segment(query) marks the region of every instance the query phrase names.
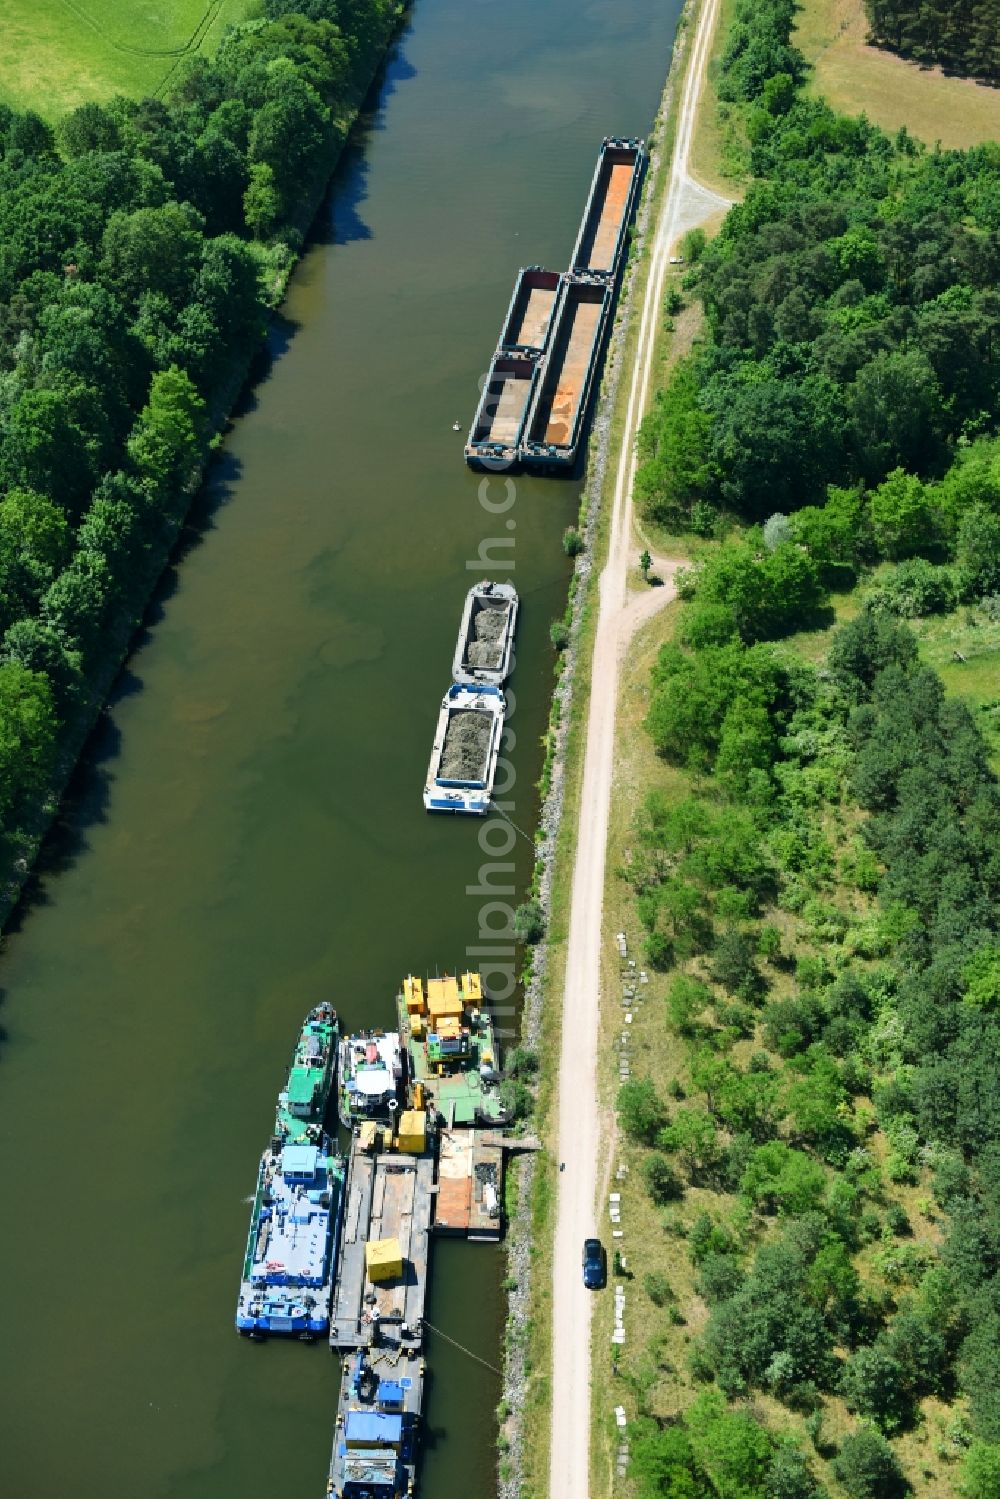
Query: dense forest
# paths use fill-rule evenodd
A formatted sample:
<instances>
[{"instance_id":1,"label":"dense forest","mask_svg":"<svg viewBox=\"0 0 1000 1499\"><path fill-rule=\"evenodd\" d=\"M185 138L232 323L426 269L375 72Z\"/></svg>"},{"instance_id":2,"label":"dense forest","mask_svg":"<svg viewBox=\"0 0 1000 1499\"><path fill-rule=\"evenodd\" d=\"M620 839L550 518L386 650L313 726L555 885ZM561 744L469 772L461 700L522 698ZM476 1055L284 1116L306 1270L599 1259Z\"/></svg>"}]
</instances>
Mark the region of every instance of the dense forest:
<instances>
[{"instance_id":1,"label":"dense forest","mask_svg":"<svg viewBox=\"0 0 1000 1499\"><path fill-rule=\"evenodd\" d=\"M8 860L20 847L94 710L162 567L213 437L264 331L266 313L302 240L302 231L396 22L398 0L265 0L262 17L225 34L214 60L191 63L168 97L82 105L53 128L36 115L0 108L0 832Z\"/></svg>"},{"instance_id":2,"label":"dense forest","mask_svg":"<svg viewBox=\"0 0 1000 1499\"><path fill-rule=\"evenodd\" d=\"M924 64L939 64L950 71L1000 85L1000 0L909 0L864 0L873 42Z\"/></svg>"},{"instance_id":3,"label":"dense forest","mask_svg":"<svg viewBox=\"0 0 1000 1499\"><path fill-rule=\"evenodd\" d=\"M651 521L716 539L679 582L683 601L674 640L661 648L649 685L646 729L666 768L638 813L622 866L662 1005L660 1032L618 1094L618 1114L660 1225L615 1273L641 1276L649 1341L626 1369L637 1404L630 1471L641 1499L806 1499L831 1491L858 1499L944 1491L981 1499L1000 1497L1000 791L976 722L923 663L904 619L960 608L970 631L1000 617L1000 299L1000 146L941 153L838 114L800 91L807 70L791 43L793 0L739 1L716 80L719 94L743 112L754 180L712 244L689 235L687 285L704 299L706 334L660 395L641 435L637 499ZM832 596L865 582L831 635Z\"/></svg>"},{"instance_id":4,"label":"dense forest","mask_svg":"<svg viewBox=\"0 0 1000 1499\"><path fill-rule=\"evenodd\" d=\"M721 509L752 520L824 502L828 485L867 491L898 469L927 480L943 474L962 445L996 430L1000 388L1000 143L964 151L928 152L902 130L893 140L862 117L849 120L799 90L803 62L788 42L793 6L780 0L758 8L741 7L719 75L719 93L745 104L753 183L696 267L710 334L657 403L642 431L637 499L651 518L710 534Z\"/></svg>"}]
</instances>

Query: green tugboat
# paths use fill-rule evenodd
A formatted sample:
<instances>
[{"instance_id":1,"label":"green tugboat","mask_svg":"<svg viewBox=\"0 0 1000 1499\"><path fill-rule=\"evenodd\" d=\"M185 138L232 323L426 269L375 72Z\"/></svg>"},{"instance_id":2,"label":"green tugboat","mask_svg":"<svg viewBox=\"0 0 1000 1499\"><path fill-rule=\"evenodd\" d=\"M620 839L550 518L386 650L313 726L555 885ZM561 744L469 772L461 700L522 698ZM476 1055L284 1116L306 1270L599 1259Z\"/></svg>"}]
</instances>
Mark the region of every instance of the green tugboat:
<instances>
[{"instance_id":1,"label":"green tugboat","mask_svg":"<svg viewBox=\"0 0 1000 1499\"><path fill-rule=\"evenodd\" d=\"M467 972L459 978L452 976L422 980L411 975L405 978L397 999L400 1035L407 1052L411 1083L422 1085L424 1096L446 1126L480 1125L486 1127L505 1123L509 1119L500 1095L499 1052L479 973Z\"/></svg>"}]
</instances>

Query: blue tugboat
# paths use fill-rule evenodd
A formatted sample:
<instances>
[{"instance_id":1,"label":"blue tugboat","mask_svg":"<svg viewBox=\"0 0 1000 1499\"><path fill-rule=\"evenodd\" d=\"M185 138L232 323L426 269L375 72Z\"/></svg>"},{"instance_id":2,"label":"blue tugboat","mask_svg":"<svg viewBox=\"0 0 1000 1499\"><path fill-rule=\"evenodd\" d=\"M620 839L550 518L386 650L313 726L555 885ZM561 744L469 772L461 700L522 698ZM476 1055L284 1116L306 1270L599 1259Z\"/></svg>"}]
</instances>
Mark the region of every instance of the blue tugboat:
<instances>
[{"instance_id":1,"label":"blue tugboat","mask_svg":"<svg viewBox=\"0 0 1000 1499\"><path fill-rule=\"evenodd\" d=\"M402 1499L414 1491L424 1368L423 1361L415 1352L401 1364L385 1362L385 1378L379 1372L380 1354L359 1349L345 1358L327 1491L328 1499Z\"/></svg>"}]
</instances>

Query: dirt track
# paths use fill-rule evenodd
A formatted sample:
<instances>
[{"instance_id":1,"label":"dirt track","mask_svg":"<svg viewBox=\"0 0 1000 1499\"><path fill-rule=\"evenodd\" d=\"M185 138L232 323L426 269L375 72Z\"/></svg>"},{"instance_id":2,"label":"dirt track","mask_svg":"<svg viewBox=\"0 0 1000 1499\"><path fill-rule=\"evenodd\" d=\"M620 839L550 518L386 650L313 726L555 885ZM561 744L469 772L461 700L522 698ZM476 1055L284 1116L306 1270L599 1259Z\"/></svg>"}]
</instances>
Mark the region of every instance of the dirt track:
<instances>
[{"instance_id":1,"label":"dirt track","mask_svg":"<svg viewBox=\"0 0 1000 1499\"><path fill-rule=\"evenodd\" d=\"M581 1256L584 1239L605 1227L596 1199L601 1170L601 1125L597 1089L597 1052L605 861L614 757L614 734L620 663L626 645L640 625L674 597L675 562L657 557L653 563L664 586L628 596L627 580L640 550L633 541L631 496L635 469L634 434L648 402L653 353L670 253L680 234L729 205L690 178L688 166L694 123L719 1L704 0L690 49L680 108L669 186L654 230L650 273L643 300L636 360L629 385L625 432L616 474L608 560L601 577L569 929L559 1070L558 1159L565 1166L558 1179L554 1256L552 1406L550 1461L550 1499L588 1499L590 1457L590 1331L592 1296L582 1285Z\"/></svg>"}]
</instances>

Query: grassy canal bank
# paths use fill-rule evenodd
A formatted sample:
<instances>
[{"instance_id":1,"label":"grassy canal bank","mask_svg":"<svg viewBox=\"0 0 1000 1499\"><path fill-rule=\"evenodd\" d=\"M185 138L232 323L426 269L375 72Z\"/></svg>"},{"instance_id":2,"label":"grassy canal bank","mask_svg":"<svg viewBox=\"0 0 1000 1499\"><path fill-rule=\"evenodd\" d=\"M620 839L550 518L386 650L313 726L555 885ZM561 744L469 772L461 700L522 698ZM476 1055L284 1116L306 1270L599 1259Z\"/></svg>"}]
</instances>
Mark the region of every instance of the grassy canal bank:
<instances>
[{"instance_id":1,"label":"grassy canal bank","mask_svg":"<svg viewBox=\"0 0 1000 1499\"><path fill-rule=\"evenodd\" d=\"M679 19L666 85L649 139L650 159L627 272L588 449L587 471L577 528L586 543L576 562L563 623L567 643L555 660L556 682L546 739L534 893L547 914L544 940L527 950L526 995L522 1040L539 1058L533 1124L547 1148L541 1155L517 1162L509 1188L508 1295L504 1395L500 1408L499 1474L502 1495L544 1496L549 1483L552 1243L557 1165L553 1151L558 1082L557 1064L562 1023L570 892L573 876L597 608L597 583L607 558L615 471L626 433L627 379L637 357L640 312L651 267L650 248L666 199L677 120L678 97L697 5L689 2ZM674 317L665 312L654 351L654 382L660 383L694 338L699 322L695 309L686 304ZM603 1463L605 1422L595 1414L592 1437L595 1456ZM684 267L671 268L667 284L672 306L679 299Z\"/></svg>"},{"instance_id":2,"label":"grassy canal bank","mask_svg":"<svg viewBox=\"0 0 1000 1499\"><path fill-rule=\"evenodd\" d=\"M935 896L910 869L929 857L916 825L890 847L879 838L890 817L862 776L874 774L878 753L869 746L862 771L840 690L868 702L844 656L870 631L906 660L911 682L860 713L905 715L901 701L921 684L970 756L970 779L993 806L1000 729L996 605L947 568L956 557L943 506L955 474L925 492L940 531L939 595L904 596L910 576L930 563L854 553L852 588L831 572L818 618L736 639L736 656L774 664L792 699L767 706L776 751L757 760L749 737L699 755L698 740L712 711L704 698L671 738L700 665L718 680L724 660L703 612L723 598L699 584L749 536L750 548L780 547L776 529L750 532L735 514L720 515L702 536L645 526L651 549L690 556L693 570L683 594L635 637L622 674L604 912L606 933L623 930L648 976L624 1045L618 956L610 950L602 974L601 1094L619 1116L613 1159L622 1165L622 1238L609 1278L625 1288L625 1342L614 1346L612 1297L597 1303L593 1334L594 1490L610 1493L620 1433L607 1412L623 1404L634 1462L625 1492L765 1495L989 1495L998 1432L988 1387L995 1328L963 1286L964 1211L946 1177L959 1163L953 1124L923 1101L931 1067L945 1096L948 1040L918 1029L910 964L931 984L936 959L903 929L938 920ZM829 92L822 30L832 7L805 0L793 39L815 66L807 91L933 142L972 146L999 134L994 92L865 52ZM696 170L724 189L749 178L748 109L723 102L709 89L694 155ZM973 1214L989 1210L989 1177L976 1175L977 1140L968 1135L962 1181ZM996 508L993 482L958 463L967 503ZM963 1039L976 1076L991 1043L969 1016ZM955 926L929 943L959 942L971 977L979 939ZM967 853L957 846L941 862L941 878L961 878ZM716 44L713 82L736 8L728 5ZM983 112L954 112L972 88ZM774 765L774 803L757 770ZM893 92L882 89L883 63L897 80ZM857 1011L838 1010L849 991L859 998ZM690 308L686 326L696 335L702 313ZM817 735L814 755L795 734Z\"/></svg>"}]
</instances>

